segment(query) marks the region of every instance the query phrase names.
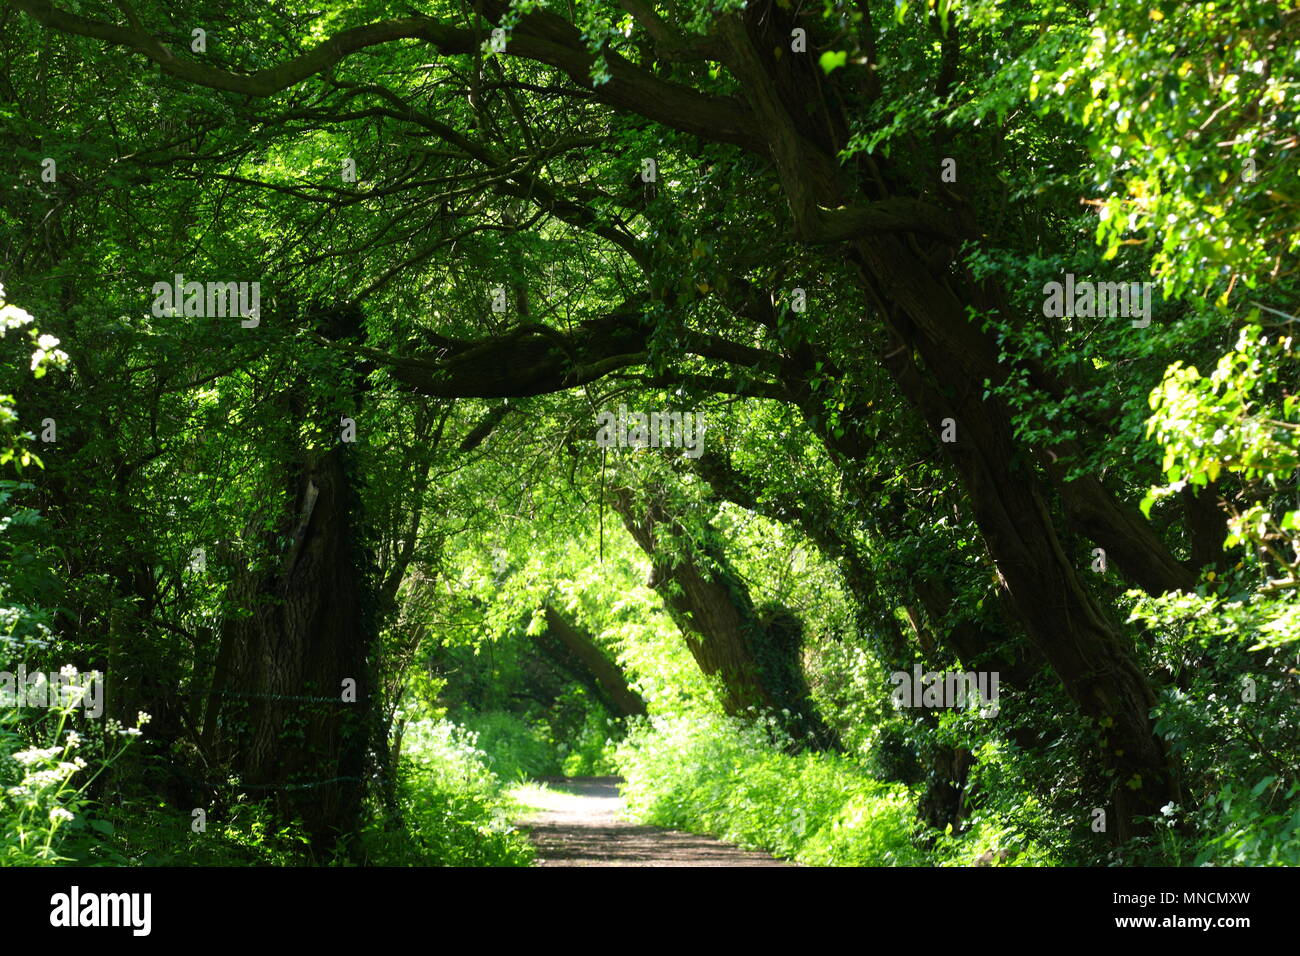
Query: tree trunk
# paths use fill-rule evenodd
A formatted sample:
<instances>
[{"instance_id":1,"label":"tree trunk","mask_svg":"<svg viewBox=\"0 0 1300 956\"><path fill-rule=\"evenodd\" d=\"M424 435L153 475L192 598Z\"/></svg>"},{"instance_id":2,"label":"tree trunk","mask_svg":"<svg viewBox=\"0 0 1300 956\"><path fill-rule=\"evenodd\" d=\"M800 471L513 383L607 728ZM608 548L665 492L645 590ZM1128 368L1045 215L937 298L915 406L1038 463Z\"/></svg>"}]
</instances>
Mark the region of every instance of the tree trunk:
<instances>
[{"instance_id":1,"label":"tree trunk","mask_svg":"<svg viewBox=\"0 0 1300 956\"><path fill-rule=\"evenodd\" d=\"M208 714L207 735L227 738L212 741L252 793L272 796L282 817L301 817L316 847L323 849L358 823L363 790L365 754L370 732L369 627L364 607L365 589L357 564L350 511L352 492L345 470L341 446L311 457L296 479L298 513L288 550L275 570L238 572L231 596L252 614L228 620L214 686L215 704ZM219 736L218 721L239 730Z\"/></svg>"},{"instance_id":2,"label":"tree trunk","mask_svg":"<svg viewBox=\"0 0 1300 956\"><path fill-rule=\"evenodd\" d=\"M1098 749L1107 774L1117 822L1115 834L1121 841L1131 834L1134 815L1152 815L1175 795L1168 759L1148 717L1156 696L1118 632L1080 579L1079 571L1063 549L1034 468L1012 445L1009 415L996 398L983 399L982 382L972 380L938 345L895 316L896 329L910 333L910 342L943 386L929 383L911 359L911 348L901 350L887 362L896 380L936 432L942 419L951 418L958 427L957 440L942 447L961 475L983 537L1013 607L1032 643L1046 658L1081 711L1096 722ZM897 281L907 281L908 275L895 273Z\"/></svg>"},{"instance_id":3,"label":"tree trunk","mask_svg":"<svg viewBox=\"0 0 1300 956\"><path fill-rule=\"evenodd\" d=\"M576 627L550 605L543 607L548 631L538 636L537 643L554 662L589 690L612 715L619 717L642 716L647 713L645 702L629 685L623 674L586 632Z\"/></svg>"},{"instance_id":4,"label":"tree trunk","mask_svg":"<svg viewBox=\"0 0 1300 956\"><path fill-rule=\"evenodd\" d=\"M649 585L660 595L704 674L720 681L724 712L739 717L754 708L775 713L798 745L817 749L838 748L838 741L815 710L802 666L802 624L785 608L756 609L746 588L712 538L702 545L689 546L698 553L667 555L659 543L660 526L685 539L682 528L655 499L641 508L634 504L629 489L616 489L611 504L620 515L633 538L653 562Z\"/></svg>"},{"instance_id":5,"label":"tree trunk","mask_svg":"<svg viewBox=\"0 0 1300 956\"><path fill-rule=\"evenodd\" d=\"M228 597L244 613L226 620L205 734L251 794L272 797L280 819L301 818L316 850L327 851L358 826L365 787L367 753L373 742L381 765L388 761L374 706L370 653L376 634L381 589L373 586L365 569L367 558L359 535L361 504L350 471L349 444L339 441L337 408L312 396L302 375L279 394L283 410L296 435L317 422L315 446L293 444L280 465L282 488L274 530L248 529L257 552L236 570ZM308 312L321 330L333 338L355 338L360 330L360 312L350 309L312 309ZM344 374L354 407L359 407L365 387L355 364Z\"/></svg>"},{"instance_id":6,"label":"tree trunk","mask_svg":"<svg viewBox=\"0 0 1300 956\"><path fill-rule=\"evenodd\" d=\"M952 266L957 241L974 233L968 210L925 206L946 224L918 212L904 232L879 227L883 204L895 210L888 171L860 184L837 158L847 139L843 117L829 104L811 58L775 57L795 21L793 15L767 2L721 19L718 29L727 46L726 59L762 127L798 232L807 241L837 242L858 272L869 307L893 339L881 361L933 434L947 418L957 423L958 441L941 446L961 479L982 536L1012 605L1030 640L1041 651L1083 713L1097 722L1098 742L1115 806L1117 838L1128 836L1134 815L1153 813L1174 794L1166 756L1147 715L1156 697L1129 649L1084 585L1062 546L1031 459L1015 444L1010 414L996 395L985 398L987 384L1001 384L1011 370L1001 362L997 344L967 312L1000 308L1000 295ZM947 232L947 239L922 239Z\"/></svg>"}]
</instances>

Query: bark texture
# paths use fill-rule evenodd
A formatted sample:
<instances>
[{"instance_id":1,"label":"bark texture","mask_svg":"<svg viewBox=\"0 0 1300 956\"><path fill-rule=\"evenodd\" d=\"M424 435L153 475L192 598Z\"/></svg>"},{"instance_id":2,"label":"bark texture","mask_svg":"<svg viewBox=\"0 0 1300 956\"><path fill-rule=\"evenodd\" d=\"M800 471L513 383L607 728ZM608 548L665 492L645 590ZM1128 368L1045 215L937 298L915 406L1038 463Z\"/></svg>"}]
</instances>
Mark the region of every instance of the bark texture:
<instances>
[{"instance_id":1,"label":"bark texture","mask_svg":"<svg viewBox=\"0 0 1300 956\"><path fill-rule=\"evenodd\" d=\"M611 714L620 717L645 715L647 711L644 700L630 686L621 670L611 661L588 633L573 624L562 614L548 604L543 608L548 630L537 637L537 643L551 659L596 696Z\"/></svg>"},{"instance_id":2,"label":"bark texture","mask_svg":"<svg viewBox=\"0 0 1300 956\"><path fill-rule=\"evenodd\" d=\"M786 728L798 744L820 748L839 747L833 733L816 712L802 667L802 624L789 610L776 606L756 608L747 589L713 538L690 545L689 554L670 554L660 539L665 532L686 541L681 524L656 500L641 503L629 489L615 489L612 503L635 541L652 560L650 586L659 593L702 671L720 683L724 711L736 717L756 708L786 715Z\"/></svg>"}]
</instances>

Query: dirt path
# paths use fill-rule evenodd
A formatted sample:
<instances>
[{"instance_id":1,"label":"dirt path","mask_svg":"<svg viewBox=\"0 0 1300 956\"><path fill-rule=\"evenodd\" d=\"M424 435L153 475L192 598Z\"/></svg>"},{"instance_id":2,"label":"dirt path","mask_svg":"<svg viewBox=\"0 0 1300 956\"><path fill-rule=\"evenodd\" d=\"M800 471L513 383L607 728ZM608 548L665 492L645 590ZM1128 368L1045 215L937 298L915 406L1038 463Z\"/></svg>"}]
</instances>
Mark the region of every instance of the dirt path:
<instances>
[{"instance_id":1,"label":"dirt path","mask_svg":"<svg viewBox=\"0 0 1300 956\"><path fill-rule=\"evenodd\" d=\"M788 864L761 853L748 852L707 837L631 823L622 817L624 803L618 792L619 777L582 777L544 779L548 792L528 791L527 803L538 808L518 822L529 829L537 852L537 866L784 866Z\"/></svg>"}]
</instances>

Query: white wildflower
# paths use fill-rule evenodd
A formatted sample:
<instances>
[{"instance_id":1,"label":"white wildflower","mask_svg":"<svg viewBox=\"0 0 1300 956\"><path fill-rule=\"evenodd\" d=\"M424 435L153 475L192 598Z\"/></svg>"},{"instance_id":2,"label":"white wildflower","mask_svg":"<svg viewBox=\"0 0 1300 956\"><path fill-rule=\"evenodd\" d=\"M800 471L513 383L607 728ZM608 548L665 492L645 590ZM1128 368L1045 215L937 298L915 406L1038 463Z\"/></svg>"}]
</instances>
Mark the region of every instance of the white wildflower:
<instances>
[{"instance_id":1,"label":"white wildflower","mask_svg":"<svg viewBox=\"0 0 1300 956\"><path fill-rule=\"evenodd\" d=\"M21 765L29 766L38 762L48 761L60 753L60 748L50 748L46 749L36 748L30 749L12 754L13 759Z\"/></svg>"},{"instance_id":2,"label":"white wildflower","mask_svg":"<svg viewBox=\"0 0 1300 956\"><path fill-rule=\"evenodd\" d=\"M24 778L23 783L32 789L39 790L63 782L63 775L56 769L48 769L29 774Z\"/></svg>"}]
</instances>

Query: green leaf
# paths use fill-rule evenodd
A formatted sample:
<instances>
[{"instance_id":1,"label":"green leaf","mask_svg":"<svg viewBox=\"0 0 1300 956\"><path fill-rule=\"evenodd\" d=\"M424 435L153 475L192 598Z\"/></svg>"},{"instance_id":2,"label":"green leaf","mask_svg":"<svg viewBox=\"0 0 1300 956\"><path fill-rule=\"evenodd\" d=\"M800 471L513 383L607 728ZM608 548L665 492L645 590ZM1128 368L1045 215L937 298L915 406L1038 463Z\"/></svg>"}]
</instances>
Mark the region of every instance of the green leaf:
<instances>
[{"instance_id":1,"label":"green leaf","mask_svg":"<svg viewBox=\"0 0 1300 956\"><path fill-rule=\"evenodd\" d=\"M825 74L830 74L833 70L846 64L848 55L847 51L827 51L822 53L819 59L820 64Z\"/></svg>"}]
</instances>

